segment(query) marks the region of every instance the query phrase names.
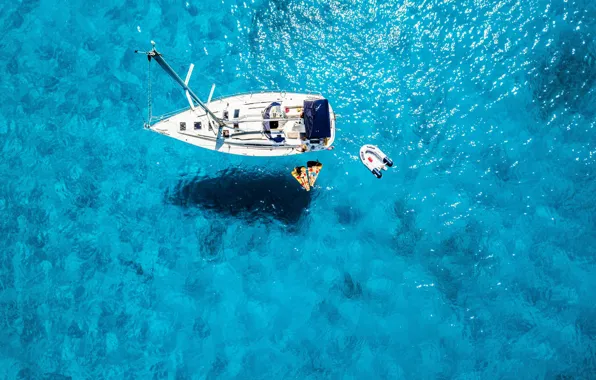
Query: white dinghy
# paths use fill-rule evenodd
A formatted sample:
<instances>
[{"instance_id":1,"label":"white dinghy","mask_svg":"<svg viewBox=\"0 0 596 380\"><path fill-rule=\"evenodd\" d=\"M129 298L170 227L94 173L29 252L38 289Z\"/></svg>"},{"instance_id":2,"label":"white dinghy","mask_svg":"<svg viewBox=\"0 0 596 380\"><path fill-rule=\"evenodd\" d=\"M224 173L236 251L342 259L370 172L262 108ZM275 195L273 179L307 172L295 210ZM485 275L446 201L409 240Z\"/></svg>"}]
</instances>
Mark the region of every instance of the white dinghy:
<instances>
[{"instance_id":1,"label":"white dinghy","mask_svg":"<svg viewBox=\"0 0 596 380\"><path fill-rule=\"evenodd\" d=\"M360 157L362 162L371 172L376 177L380 179L382 176L382 170L387 170L387 167L393 167L393 161L375 145L368 144L361 147L360 152Z\"/></svg>"},{"instance_id":2,"label":"white dinghy","mask_svg":"<svg viewBox=\"0 0 596 380\"><path fill-rule=\"evenodd\" d=\"M145 128L199 147L226 153L249 156L284 156L331 149L335 136L335 115L327 99L320 95L283 92L267 92L243 94L211 100L215 86L213 85L207 102L203 103L188 86L194 66L192 63L184 82L180 77L169 65L155 48L155 44L152 40L153 49L148 52L135 52L146 54L150 62L154 60L183 88L190 106L187 110L155 117L151 113L151 93L149 93L149 121L145 124Z\"/></svg>"}]
</instances>

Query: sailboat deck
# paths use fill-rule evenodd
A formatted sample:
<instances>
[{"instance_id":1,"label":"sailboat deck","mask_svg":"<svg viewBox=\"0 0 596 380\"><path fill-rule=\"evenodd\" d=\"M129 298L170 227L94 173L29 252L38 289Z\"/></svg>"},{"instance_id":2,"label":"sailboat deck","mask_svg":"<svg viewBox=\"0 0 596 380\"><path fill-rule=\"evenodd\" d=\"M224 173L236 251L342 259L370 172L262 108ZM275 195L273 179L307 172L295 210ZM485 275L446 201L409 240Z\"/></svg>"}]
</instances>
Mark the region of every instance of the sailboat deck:
<instances>
[{"instance_id":1,"label":"sailboat deck","mask_svg":"<svg viewBox=\"0 0 596 380\"><path fill-rule=\"evenodd\" d=\"M310 151L324 149L332 144L335 133L335 116L330 108L332 137L325 143L311 145L302 139L305 131L301 114L305 100L323 99L321 95L295 93L275 92L260 93L242 94L210 101L207 106L214 115L225 122L226 126L220 129L217 123L202 108L188 109L163 119L150 126L151 130L197 146L233 154L260 156L272 156L287 155L303 153L306 149ZM271 128L269 133L264 132L263 121L263 114L266 108L274 102L278 102L286 117L270 118Z\"/></svg>"}]
</instances>

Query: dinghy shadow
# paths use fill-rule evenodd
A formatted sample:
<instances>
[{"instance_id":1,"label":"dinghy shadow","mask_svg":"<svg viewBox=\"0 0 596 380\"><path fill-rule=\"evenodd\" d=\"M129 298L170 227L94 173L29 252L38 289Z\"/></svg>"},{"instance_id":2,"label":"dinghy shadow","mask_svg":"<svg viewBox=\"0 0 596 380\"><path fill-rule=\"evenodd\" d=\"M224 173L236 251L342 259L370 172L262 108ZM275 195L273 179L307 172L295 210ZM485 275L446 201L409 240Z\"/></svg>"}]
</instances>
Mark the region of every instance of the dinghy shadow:
<instances>
[{"instance_id":1,"label":"dinghy shadow","mask_svg":"<svg viewBox=\"0 0 596 380\"><path fill-rule=\"evenodd\" d=\"M187 208L200 208L210 210L222 215L241 218L250 222L259 220L276 219L289 225L298 223L310 204L312 195L300 188L293 178L284 172L243 171L236 168L221 171L213 176L205 176L187 177L179 181L174 187L167 190L165 196L166 201L175 205Z\"/></svg>"}]
</instances>

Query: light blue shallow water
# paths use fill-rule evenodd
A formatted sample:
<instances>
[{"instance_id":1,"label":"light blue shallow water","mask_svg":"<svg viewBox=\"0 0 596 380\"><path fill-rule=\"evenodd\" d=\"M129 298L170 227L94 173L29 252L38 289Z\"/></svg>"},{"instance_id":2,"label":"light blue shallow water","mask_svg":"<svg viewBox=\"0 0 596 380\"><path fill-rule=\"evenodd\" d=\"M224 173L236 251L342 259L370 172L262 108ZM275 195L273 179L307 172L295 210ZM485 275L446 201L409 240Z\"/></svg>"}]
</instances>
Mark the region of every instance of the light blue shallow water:
<instances>
[{"instance_id":1,"label":"light blue shallow water","mask_svg":"<svg viewBox=\"0 0 596 380\"><path fill-rule=\"evenodd\" d=\"M0 4L1 97L0 116L0 378L7 379L166 379L342 379L587 379L596 377L595 161L596 3L589 0L469 1L234 0L97 2L24 0ZM288 170L305 162L307 156L272 161L229 156L202 150L141 130L146 107L146 59L131 52L147 48L152 38L181 74L194 61L193 89L206 98L211 83L219 84L217 95L264 89L313 90L325 93L340 116L335 151L308 156L325 164L316 190L302 193ZM378 181L356 159L363 143L379 144L397 164ZM184 107L184 97L167 77L154 68L155 113Z\"/></svg>"}]
</instances>

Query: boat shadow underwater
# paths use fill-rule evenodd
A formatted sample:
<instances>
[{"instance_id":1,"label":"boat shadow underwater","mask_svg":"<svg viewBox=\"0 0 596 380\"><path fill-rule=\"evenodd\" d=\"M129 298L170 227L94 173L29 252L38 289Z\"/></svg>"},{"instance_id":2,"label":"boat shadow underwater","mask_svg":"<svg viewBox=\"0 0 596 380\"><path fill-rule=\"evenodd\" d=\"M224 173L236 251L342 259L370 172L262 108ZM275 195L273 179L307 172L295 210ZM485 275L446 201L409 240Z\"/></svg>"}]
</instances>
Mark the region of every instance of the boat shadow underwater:
<instances>
[{"instance_id":1,"label":"boat shadow underwater","mask_svg":"<svg viewBox=\"0 0 596 380\"><path fill-rule=\"evenodd\" d=\"M236 167L218 172L213 176L197 176L180 180L174 187L167 190L165 196L167 202L185 208L199 208L212 211L223 216L230 216L244 219L250 222L261 220L276 219L286 224L291 225L298 223L310 205L312 198L312 194L300 188L293 177L284 172L244 171Z\"/></svg>"}]
</instances>

